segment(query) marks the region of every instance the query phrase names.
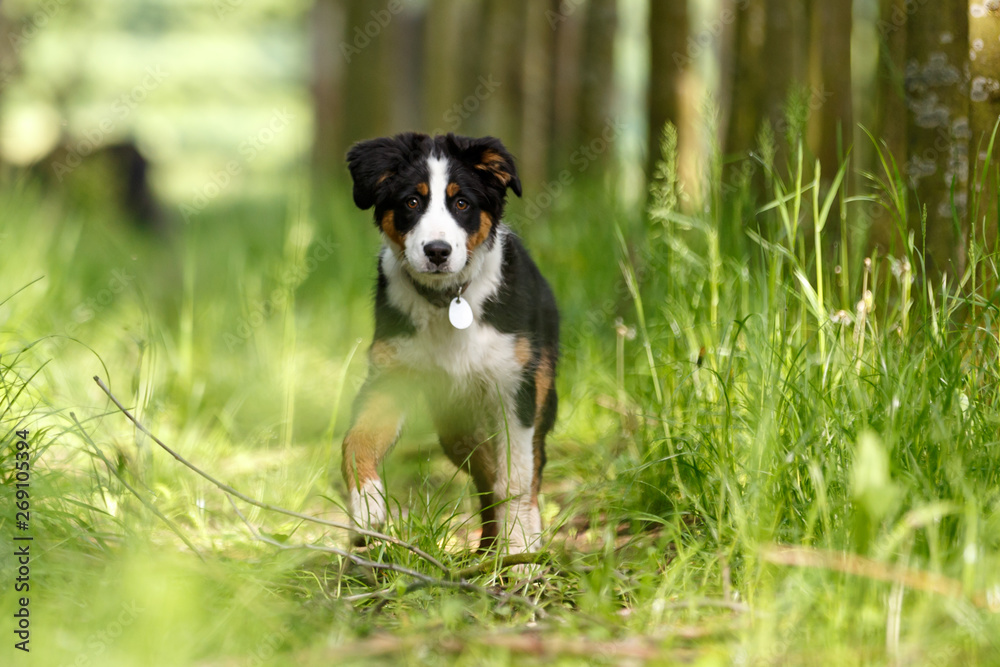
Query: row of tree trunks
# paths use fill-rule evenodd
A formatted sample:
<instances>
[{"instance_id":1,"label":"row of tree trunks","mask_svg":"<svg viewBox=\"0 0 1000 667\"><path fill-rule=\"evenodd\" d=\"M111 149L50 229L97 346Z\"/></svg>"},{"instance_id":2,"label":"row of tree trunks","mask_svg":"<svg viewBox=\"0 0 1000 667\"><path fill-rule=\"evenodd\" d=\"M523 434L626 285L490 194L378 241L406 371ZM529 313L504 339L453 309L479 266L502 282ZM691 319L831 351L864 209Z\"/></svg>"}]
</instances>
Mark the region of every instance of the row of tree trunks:
<instances>
[{"instance_id":1,"label":"row of tree trunks","mask_svg":"<svg viewBox=\"0 0 1000 667\"><path fill-rule=\"evenodd\" d=\"M564 1L488 0L478 4L460 0L429 0L423 7L397 0L316 0L311 17L316 139L313 161L319 174L342 168L343 152L356 140L410 130L438 133L493 134L503 139L518 157L525 180L541 180L551 175L553 155L567 155L599 135L614 113L614 44L617 22L617 0Z\"/></svg>"},{"instance_id":2,"label":"row of tree trunks","mask_svg":"<svg viewBox=\"0 0 1000 667\"><path fill-rule=\"evenodd\" d=\"M619 0L483 0L431 0L419 5L398 0L317 0L312 14L317 172L341 169L344 151L355 140L407 130L499 135L518 156L525 181L548 179L568 164L568 155L599 137L616 111L615 41L618 34ZM691 193L697 190L696 156L705 154L700 99L693 93L699 56L721 54L719 142L727 155L745 156L757 147L760 128L769 124L778 142L779 160L788 157L789 99L797 99L798 127L827 181L836 173L847 147L856 141L852 73L853 3L813 0L719 0L720 20L691 29L693 3L686 0L649 0L648 169L658 158L661 128L669 120L680 128L681 165ZM925 210L927 261L934 272L962 273L970 234L995 239L998 187L995 155L984 180L987 143L1000 111L1000 0L936 3L907 0L879 0L881 53L873 101L858 108L874 109L873 132L887 143L914 191L907 216L918 235ZM887 215L874 221L873 241L887 245L897 232ZM611 151L593 157L605 167Z\"/></svg>"},{"instance_id":3,"label":"row of tree trunks","mask_svg":"<svg viewBox=\"0 0 1000 667\"><path fill-rule=\"evenodd\" d=\"M989 172L984 174L990 138L1000 115L1000 2L915 3L904 0L882 0L879 30L882 41L880 100L881 112L877 130L903 169L908 186L912 189L907 218L933 278L945 274L960 276L965 272L971 234L992 247L997 239L997 150L992 153ZM876 219L875 239L886 243L893 236L888 218Z\"/></svg>"}]
</instances>

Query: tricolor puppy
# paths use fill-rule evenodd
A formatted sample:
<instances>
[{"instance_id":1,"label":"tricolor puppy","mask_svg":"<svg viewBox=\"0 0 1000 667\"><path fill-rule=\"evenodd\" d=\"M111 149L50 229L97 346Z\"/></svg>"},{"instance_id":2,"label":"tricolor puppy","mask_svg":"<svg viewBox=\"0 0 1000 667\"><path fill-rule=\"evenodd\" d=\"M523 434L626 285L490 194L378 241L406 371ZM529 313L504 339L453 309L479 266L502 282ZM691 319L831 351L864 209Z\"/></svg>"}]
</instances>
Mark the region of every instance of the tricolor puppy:
<instances>
[{"instance_id":1,"label":"tricolor puppy","mask_svg":"<svg viewBox=\"0 0 1000 667\"><path fill-rule=\"evenodd\" d=\"M481 497L482 551L495 545L511 554L537 550L541 531L538 494L545 453L545 439L555 420L557 400L554 384L558 347L558 314L553 294L519 239L501 222L508 188L520 197L521 187L512 157L498 139L408 133L358 143L347 153L355 204L362 210L374 208L374 220L382 234L375 299L375 332L369 355L369 375L355 402L353 421L343 443L342 473L350 493L350 510L355 524L366 528L380 525L388 518L385 492L377 468L396 440L407 413L429 410L447 456L471 474Z\"/></svg>"}]
</instances>

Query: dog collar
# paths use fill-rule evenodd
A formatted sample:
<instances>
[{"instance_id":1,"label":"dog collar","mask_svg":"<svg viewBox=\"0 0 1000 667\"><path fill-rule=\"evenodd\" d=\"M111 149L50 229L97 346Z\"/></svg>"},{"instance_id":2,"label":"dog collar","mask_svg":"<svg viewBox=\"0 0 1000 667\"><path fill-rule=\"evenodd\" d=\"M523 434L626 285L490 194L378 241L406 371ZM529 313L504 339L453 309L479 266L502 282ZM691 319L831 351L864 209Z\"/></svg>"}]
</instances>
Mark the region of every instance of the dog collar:
<instances>
[{"instance_id":1,"label":"dog collar","mask_svg":"<svg viewBox=\"0 0 1000 667\"><path fill-rule=\"evenodd\" d=\"M428 287L419 283L412 278L408 273L404 272L410 282L421 296L435 307L442 308L449 307L452 301L460 296L468 287L470 283L468 282L457 287L446 290L440 290Z\"/></svg>"}]
</instances>

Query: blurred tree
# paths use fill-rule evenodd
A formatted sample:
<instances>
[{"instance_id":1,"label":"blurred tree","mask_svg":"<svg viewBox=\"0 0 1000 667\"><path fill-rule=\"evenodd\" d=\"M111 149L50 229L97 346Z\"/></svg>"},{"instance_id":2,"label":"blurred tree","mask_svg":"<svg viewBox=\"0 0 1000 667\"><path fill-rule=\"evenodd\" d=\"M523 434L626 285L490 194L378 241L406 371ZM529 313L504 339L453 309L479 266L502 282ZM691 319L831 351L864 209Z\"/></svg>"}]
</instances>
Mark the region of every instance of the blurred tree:
<instances>
[{"instance_id":1,"label":"blurred tree","mask_svg":"<svg viewBox=\"0 0 1000 667\"><path fill-rule=\"evenodd\" d=\"M384 0L346 0L346 24L340 38L334 38L338 43L338 57L344 61L343 115L341 119L343 135L338 153L342 155L348 146L356 141L386 134L391 131L396 108L402 96L395 88L398 73L393 70L394 37L399 33L398 14L390 12Z\"/></svg>"},{"instance_id":2,"label":"blurred tree","mask_svg":"<svg viewBox=\"0 0 1000 667\"><path fill-rule=\"evenodd\" d=\"M13 54L11 49L9 36L10 28L5 17L4 13L0 10L0 113L3 109L3 101L5 90L12 75L13 69ZM0 142L0 185L6 180L6 171L3 167L4 162L2 150L4 148ZM0 115L0 128L4 119Z\"/></svg>"},{"instance_id":3,"label":"blurred tree","mask_svg":"<svg viewBox=\"0 0 1000 667\"><path fill-rule=\"evenodd\" d=\"M973 189L972 232L981 240L986 240L990 249L996 246L999 214L998 210L1000 186L1000 151L995 145L991 155L988 150L990 139L1000 117L1000 0L970 1L968 7L969 25L970 65L969 122L971 133L970 169L976 180ZM990 158L989 170L985 172L987 156Z\"/></svg>"},{"instance_id":4,"label":"blurred tree","mask_svg":"<svg viewBox=\"0 0 1000 667\"><path fill-rule=\"evenodd\" d=\"M557 167L562 167L577 146L579 135L577 128L581 111L578 103L581 93L581 61L584 31L584 14L581 10L565 11L561 0L552 0L554 7L549 9L546 15L547 21L553 32L553 55L552 108L553 120L551 146L553 161Z\"/></svg>"},{"instance_id":5,"label":"blurred tree","mask_svg":"<svg viewBox=\"0 0 1000 667\"><path fill-rule=\"evenodd\" d=\"M313 96L314 130L312 155L314 172L321 183L343 168L343 84L345 57L341 52L339 40L332 37L344 34L344 13L342 3L338 0L316 0L312 10L309 24L312 67L311 91Z\"/></svg>"},{"instance_id":6,"label":"blurred tree","mask_svg":"<svg viewBox=\"0 0 1000 667\"><path fill-rule=\"evenodd\" d=\"M851 38L853 21L851 2L831 2L827 0L812 0L812 32L810 60L809 143L820 162L824 179L828 181L835 176L843 154L852 142L853 127L852 118L852 100Z\"/></svg>"},{"instance_id":7,"label":"blurred tree","mask_svg":"<svg viewBox=\"0 0 1000 667\"><path fill-rule=\"evenodd\" d=\"M600 136L614 116L614 45L618 22L617 0L588 0L583 35L583 50L580 69L581 86L578 104L579 112L577 143L581 145L589 144ZM611 151L607 151L594 156L598 165L607 166L611 157Z\"/></svg>"},{"instance_id":8,"label":"blurred tree","mask_svg":"<svg viewBox=\"0 0 1000 667\"><path fill-rule=\"evenodd\" d=\"M648 130L647 143L647 174L653 174L653 166L659 158L661 133L665 123L669 121L678 127L682 127L683 83L683 78L690 68L694 54L688 52L689 21L687 0L672 0L668 2L651 2L649 9L650 62L647 105Z\"/></svg>"},{"instance_id":9,"label":"blurred tree","mask_svg":"<svg viewBox=\"0 0 1000 667\"><path fill-rule=\"evenodd\" d=\"M727 153L745 153L755 146L758 133L766 121L774 130L779 143L790 128L787 123L786 104L796 84L803 86L808 79L809 56L808 43L809 34L808 5L797 0L748 0L737 4L738 9L735 19L732 77L728 129L724 147Z\"/></svg>"},{"instance_id":10,"label":"blurred tree","mask_svg":"<svg viewBox=\"0 0 1000 667\"><path fill-rule=\"evenodd\" d=\"M903 167L907 153L907 124L899 120L907 117L904 71L906 64L907 32L905 0L879 0L879 16L876 26L878 38L878 61L872 90L875 100L873 135L879 143L878 149L891 155ZM870 211L870 225L867 242L869 246L886 249L897 236L894 214L889 208L873 207ZM873 173L882 173L882 168L874 151L867 154L867 163Z\"/></svg>"},{"instance_id":11,"label":"blurred tree","mask_svg":"<svg viewBox=\"0 0 1000 667\"><path fill-rule=\"evenodd\" d=\"M501 138L513 151L520 153L519 137L521 137L522 111L524 107L523 70L523 55L525 47L526 29L525 23L527 0L489 0L487 5L482 37L477 41L485 50L478 75L484 81L468 92L477 100L479 108L466 110L480 118L488 133Z\"/></svg>"},{"instance_id":12,"label":"blurred tree","mask_svg":"<svg viewBox=\"0 0 1000 667\"><path fill-rule=\"evenodd\" d=\"M543 2L533 2L526 4L526 29L524 54L522 124L520 167L522 179L525 183L537 183L548 177L549 150L553 115L553 69L555 42L554 32L547 19L548 12L558 8L558 4L547 0Z\"/></svg>"},{"instance_id":13,"label":"blurred tree","mask_svg":"<svg viewBox=\"0 0 1000 667\"><path fill-rule=\"evenodd\" d=\"M906 115L904 84L904 73L906 58L906 19L905 0L879 0L879 19L876 27L879 41L879 56L874 89L877 98L876 103L875 125L872 129L877 137L884 141L891 154L903 160L906 150L906 124L898 121Z\"/></svg>"},{"instance_id":14,"label":"blurred tree","mask_svg":"<svg viewBox=\"0 0 1000 667\"><path fill-rule=\"evenodd\" d=\"M902 5L909 13L906 19L904 86L906 109L906 175L915 193L916 204L910 207L911 228L916 232L920 248L921 208L926 208L926 242L928 267L933 271L962 271L964 252L955 220L966 218L968 185L969 114L967 69L969 42L967 8L961 3L946 3L942 5ZM956 217L951 213L954 204Z\"/></svg>"},{"instance_id":15,"label":"blurred tree","mask_svg":"<svg viewBox=\"0 0 1000 667\"><path fill-rule=\"evenodd\" d=\"M427 6L426 34L424 61L424 87L423 104L424 123L427 132L461 131L464 99L463 88L467 83L461 72L468 67L471 59L461 56L469 33L463 29L467 11L474 6L461 0L430 0Z\"/></svg>"}]
</instances>

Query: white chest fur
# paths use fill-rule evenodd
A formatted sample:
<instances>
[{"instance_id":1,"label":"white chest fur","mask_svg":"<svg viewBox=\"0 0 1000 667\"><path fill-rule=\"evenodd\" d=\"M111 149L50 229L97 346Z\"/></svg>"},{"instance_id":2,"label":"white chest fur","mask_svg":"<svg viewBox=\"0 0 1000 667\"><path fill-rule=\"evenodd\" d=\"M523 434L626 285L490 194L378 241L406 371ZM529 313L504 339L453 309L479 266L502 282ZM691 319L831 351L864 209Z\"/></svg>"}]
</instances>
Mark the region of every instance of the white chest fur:
<instances>
[{"instance_id":1,"label":"white chest fur","mask_svg":"<svg viewBox=\"0 0 1000 667\"><path fill-rule=\"evenodd\" d=\"M382 251L382 267L388 279L388 296L391 304L409 317L416 330L415 335L394 342L395 363L418 372L443 371L458 389L469 388L470 383L482 386L498 386L507 389L515 387L522 371L515 352L517 343L515 335L502 333L482 321L484 303L500 289L504 238L507 230L501 228L491 249L482 248L472 257L466 267L453 281L455 286L469 282L462 295L472 309L473 323L467 328L460 331L449 322L448 309L434 306L418 293L410 278L402 273L405 269L388 245Z\"/></svg>"}]
</instances>

